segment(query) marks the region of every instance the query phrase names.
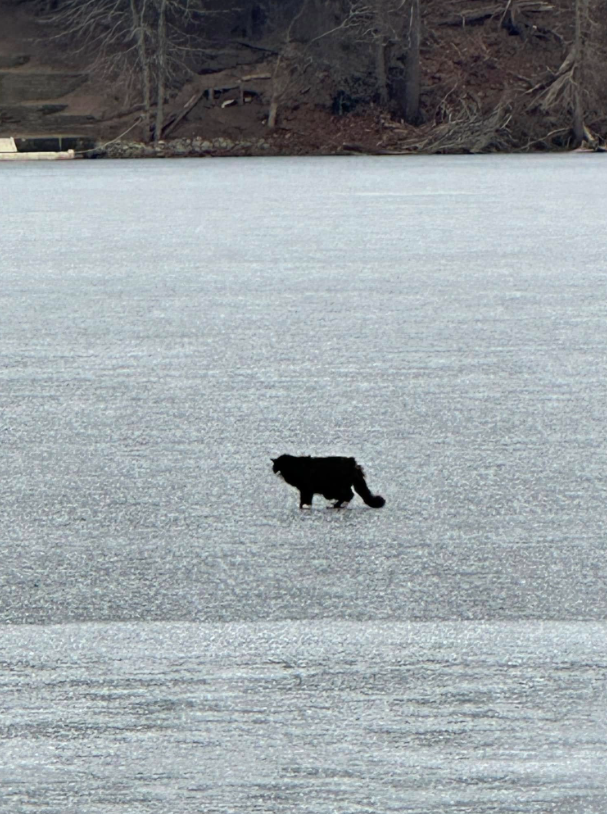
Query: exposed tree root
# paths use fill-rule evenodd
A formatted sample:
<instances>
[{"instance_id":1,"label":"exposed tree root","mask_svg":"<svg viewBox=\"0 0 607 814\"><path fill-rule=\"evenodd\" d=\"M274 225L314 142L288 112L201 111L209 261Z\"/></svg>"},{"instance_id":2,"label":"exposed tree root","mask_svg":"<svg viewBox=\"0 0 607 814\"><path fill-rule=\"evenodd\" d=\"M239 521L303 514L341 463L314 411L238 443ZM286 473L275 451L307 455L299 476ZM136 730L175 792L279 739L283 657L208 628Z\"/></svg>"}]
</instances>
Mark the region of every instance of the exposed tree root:
<instances>
[{"instance_id":1,"label":"exposed tree root","mask_svg":"<svg viewBox=\"0 0 607 814\"><path fill-rule=\"evenodd\" d=\"M508 127L512 117L512 108L509 101L504 100L489 114L483 112L478 101L469 96L460 98L458 106L454 107L445 99L444 108L437 111L441 123L430 122L416 129L392 128L395 135L402 135L403 139L398 141L398 151L409 153L479 153L493 151L506 151L512 149L513 139Z\"/></svg>"}]
</instances>

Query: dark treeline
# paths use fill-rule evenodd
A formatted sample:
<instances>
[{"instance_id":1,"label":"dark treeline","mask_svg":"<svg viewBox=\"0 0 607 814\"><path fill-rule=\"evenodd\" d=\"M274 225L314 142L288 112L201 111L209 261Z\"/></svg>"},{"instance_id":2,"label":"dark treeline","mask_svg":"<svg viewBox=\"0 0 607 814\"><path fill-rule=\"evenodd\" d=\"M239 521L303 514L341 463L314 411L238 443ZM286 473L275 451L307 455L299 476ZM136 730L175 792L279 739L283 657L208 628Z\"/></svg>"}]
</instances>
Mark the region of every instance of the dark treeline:
<instances>
[{"instance_id":1,"label":"dark treeline","mask_svg":"<svg viewBox=\"0 0 607 814\"><path fill-rule=\"evenodd\" d=\"M175 101L184 88L194 97L214 92L208 77L217 74L219 91L228 71L239 73L235 80L267 108L266 126L271 130L279 125L285 112L308 104L340 116L372 110L394 131L403 147L431 151L550 148L601 143L607 133L607 0L471 0L465 5L459 0L36 0L37 14L51 25L54 35L87 56L91 66L122 92L126 103L142 107L146 138L159 140L176 121Z\"/></svg>"}]
</instances>

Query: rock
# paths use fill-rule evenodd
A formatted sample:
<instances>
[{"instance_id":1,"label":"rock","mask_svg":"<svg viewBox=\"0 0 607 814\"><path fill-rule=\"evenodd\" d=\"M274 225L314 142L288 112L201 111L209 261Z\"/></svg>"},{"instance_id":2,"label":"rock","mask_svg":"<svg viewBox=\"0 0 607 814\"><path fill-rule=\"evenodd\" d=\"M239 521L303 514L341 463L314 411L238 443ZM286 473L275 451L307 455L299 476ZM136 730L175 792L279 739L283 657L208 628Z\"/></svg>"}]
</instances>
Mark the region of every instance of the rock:
<instances>
[{"instance_id":1,"label":"rock","mask_svg":"<svg viewBox=\"0 0 607 814\"><path fill-rule=\"evenodd\" d=\"M192 150L192 144L190 140L186 139L179 139L170 144L170 152L175 155L187 155L191 154Z\"/></svg>"},{"instance_id":2,"label":"rock","mask_svg":"<svg viewBox=\"0 0 607 814\"><path fill-rule=\"evenodd\" d=\"M117 141L99 148L95 155L99 157L106 156L110 158L125 158L178 157L211 155L229 152L239 155L257 154L270 149L270 144L263 139L244 139L240 141L235 141L225 137L218 137L212 140L207 140L197 136L193 138L181 138L164 141L159 141L156 145L139 142Z\"/></svg>"}]
</instances>

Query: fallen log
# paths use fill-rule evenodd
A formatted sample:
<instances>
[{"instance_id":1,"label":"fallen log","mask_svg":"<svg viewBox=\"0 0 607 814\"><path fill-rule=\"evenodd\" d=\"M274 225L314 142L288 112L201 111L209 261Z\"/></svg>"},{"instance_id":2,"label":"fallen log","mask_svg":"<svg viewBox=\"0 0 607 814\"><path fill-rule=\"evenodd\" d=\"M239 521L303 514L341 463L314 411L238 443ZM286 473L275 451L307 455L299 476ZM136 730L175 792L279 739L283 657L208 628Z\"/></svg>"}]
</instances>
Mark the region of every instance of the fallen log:
<instances>
[{"instance_id":1,"label":"fallen log","mask_svg":"<svg viewBox=\"0 0 607 814\"><path fill-rule=\"evenodd\" d=\"M481 24L488 20L498 17L504 20L507 14L518 13L546 13L554 10L554 6L550 3L539 0L523 0L512 6L511 2L501 5L488 6L480 9L469 9L458 12L451 17L441 22L440 26L463 27Z\"/></svg>"},{"instance_id":2,"label":"fallen log","mask_svg":"<svg viewBox=\"0 0 607 814\"><path fill-rule=\"evenodd\" d=\"M205 91L204 89L196 91L186 102L178 113L172 113L168 120L162 129L162 138L165 139L181 122L196 105L201 99Z\"/></svg>"}]
</instances>

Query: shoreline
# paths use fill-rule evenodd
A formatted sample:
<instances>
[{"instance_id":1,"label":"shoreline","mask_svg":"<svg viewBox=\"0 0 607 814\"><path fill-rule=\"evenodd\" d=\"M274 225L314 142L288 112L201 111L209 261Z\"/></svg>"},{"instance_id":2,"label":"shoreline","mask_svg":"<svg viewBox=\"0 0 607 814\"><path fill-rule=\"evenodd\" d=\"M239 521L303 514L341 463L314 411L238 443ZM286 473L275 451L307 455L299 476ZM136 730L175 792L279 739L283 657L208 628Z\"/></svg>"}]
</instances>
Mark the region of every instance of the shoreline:
<instances>
[{"instance_id":1,"label":"shoreline","mask_svg":"<svg viewBox=\"0 0 607 814\"><path fill-rule=\"evenodd\" d=\"M240 157L294 157L317 156L353 156L357 155L378 156L411 156L447 154L456 155L474 154L468 151L438 153L433 151L401 150L381 150L354 143L344 143L340 149L323 150L319 149L303 152L288 151L261 138L253 139L234 140L222 137L212 139L194 138L181 138L158 142L156 145L135 141L116 141L76 153L76 159L126 159ZM579 153L603 153L607 151L601 146L582 146L574 149L546 150L515 150L508 153L530 154ZM499 151L488 151L480 154L495 154Z\"/></svg>"}]
</instances>

